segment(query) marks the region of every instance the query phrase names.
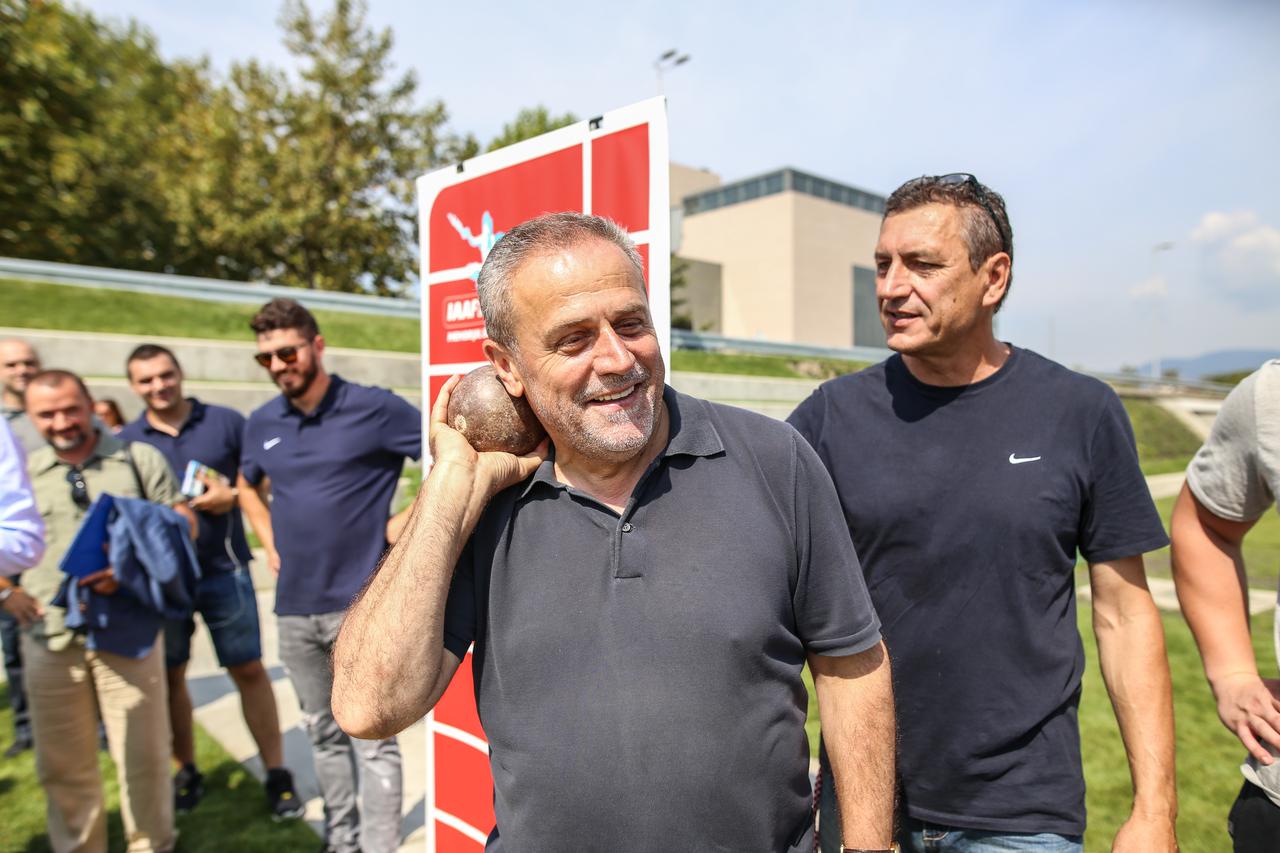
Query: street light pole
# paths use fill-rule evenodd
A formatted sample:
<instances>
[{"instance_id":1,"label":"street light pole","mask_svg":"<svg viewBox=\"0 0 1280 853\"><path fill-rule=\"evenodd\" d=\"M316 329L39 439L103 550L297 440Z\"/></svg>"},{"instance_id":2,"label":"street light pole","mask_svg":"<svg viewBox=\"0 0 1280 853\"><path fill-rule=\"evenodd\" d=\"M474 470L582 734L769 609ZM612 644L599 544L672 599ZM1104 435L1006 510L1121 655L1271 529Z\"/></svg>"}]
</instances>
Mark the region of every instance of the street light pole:
<instances>
[{"instance_id":1,"label":"street light pole","mask_svg":"<svg viewBox=\"0 0 1280 853\"><path fill-rule=\"evenodd\" d=\"M1153 311L1153 317L1156 331L1153 364L1153 379L1159 382L1162 378L1162 359L1160 351L1163 341L1163 313L1165 312L1168 293L1166 286L1164 294L1157 293L1158 300ZM1151 278L1153 287L1159 284L1157 277L1158 273L1158 257L1159 253L1172 250L1175 245L1172 241L1162 241L1153 246L1151 252Z\"/></svg>"},{"instance_id":2,"label":"street light pole","mask_svg":"<svg viewBox=\"0 0 1280 853\"><path fill-rule=\"evenodd\" d=\"M653 64L657 80L659 94L664 94L664 71L668 71L687 62L692 58L689 54L680 54L678 50L673 48L662 53Z\"/></svg>"}]
</instances>

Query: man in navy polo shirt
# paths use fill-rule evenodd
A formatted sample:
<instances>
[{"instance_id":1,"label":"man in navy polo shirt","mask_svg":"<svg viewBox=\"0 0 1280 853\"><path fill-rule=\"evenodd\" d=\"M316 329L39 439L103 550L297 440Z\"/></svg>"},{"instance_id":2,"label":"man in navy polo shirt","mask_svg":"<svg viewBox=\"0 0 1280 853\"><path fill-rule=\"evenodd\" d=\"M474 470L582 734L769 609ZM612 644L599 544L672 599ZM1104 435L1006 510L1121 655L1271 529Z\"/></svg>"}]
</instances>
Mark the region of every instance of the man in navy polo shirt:
<instances>
[{"instance_id":1,"label":"man in navy polo shirt","mask_svg":"<svg viewBox=\"0 0 1280 853\"><path fill-rule=\"evenodd\" d=\"M327 848L340 852L362 850L371 853L396 850L400 839L402 785L400 752L394 738L363 740L351 738L337 726L330 707L332 646L345 612L408 514L389 519L390 503L406 457L417 459L421 453L421 415L416 408L388 390L348 383L322 366L325 342L311 313L293 299L275 299L265 305L250 322L257 336L258 360L283 393L252 413L245 428L241 462L243 506L278 575L276 605L280 653L304 713L325 806ZM360 804L357 808L356 763L359 767Z\"/></svg>"},{"instance_id":2,"label":"man in navy polo shirt","mask_svg":"<svg viewBox=\"0 0 1280 853\"><path fill-rule=\"evenodd\" d=\"M262 661L257 603L249 570L250 555L234 484L238 473L244 418L232 409L206 404L182 394L182 370L175 355L162 345L142 344L126 360L126 373L132 388L146 404L145 412L118 434L122 440L147 443L161 450L180 482L193 460L217 473L198 477L204 491L189 502L200 515L196 550L202 573L195 605L211 635L219 663L226 668L240 694L244 719L257 745L267 774L265 786L273 819L300 817L305 809L295 794L291 775L283 765L282 741L274 692ZM194 808L203 793L203 777L195 766L192 705L185 678L195 620L166 622L164 632L170 717L173 730L173 754L180 768L174 778L175 808L180 814Z\"/></svg>"},{"instance_id":3,"label":"man in navy polo shirt","mask_svg":"<svg viewBox=\"0 0 1280 853\"><path fill-rule=\"evenodd\" d=\"M810 851L813 835L802 668L810 665L843 797L843 840L847 850L888 851L892 833L894 728L889 663L831 481L813 451L790 427L757 414L688 397L668 387L639 254L629 236L614 223L588 214L564 213L538 217L509 230L486 258L477 284L488 336L483 347L509 393L526 397L551 439L528 456L477 452L444 419L454 377L436 400L430 424L433 466L414 506L412 521L348 617L335 652L334 711L349 730L371 737L401 730L434 706L474 641L473 671L479 712L489 742L496 822L486 850L531 853L570 851Z\"/></svg>"},{"instance_id":4,"label":"man in navy polo shirt","mask_svg":"<svg viewBox=\"0 0 1280 853\"><path fill-rule=\"evenodd\" d=\"M1132 430L1120 399L1107 385L995 338L993 322L1011 281L1013 239L1004 200L969 174L911 180L889 196L875 251L878 306L893 356L875 367L825 383L789 417L832 473L894 664L904 799L903 850L1079 852L1085 827L1085 796L1077 718L1084 658L1076 621L1076 553L1088 563L1101 672L1126 746L1134 784L1133 812L1114 839L1115 852L1170 853L1176 848L1173 720L1170 679L1160 618L1146 585L1142 554L1168 543L1138 463Z\"/></svg>"}]
</instances>

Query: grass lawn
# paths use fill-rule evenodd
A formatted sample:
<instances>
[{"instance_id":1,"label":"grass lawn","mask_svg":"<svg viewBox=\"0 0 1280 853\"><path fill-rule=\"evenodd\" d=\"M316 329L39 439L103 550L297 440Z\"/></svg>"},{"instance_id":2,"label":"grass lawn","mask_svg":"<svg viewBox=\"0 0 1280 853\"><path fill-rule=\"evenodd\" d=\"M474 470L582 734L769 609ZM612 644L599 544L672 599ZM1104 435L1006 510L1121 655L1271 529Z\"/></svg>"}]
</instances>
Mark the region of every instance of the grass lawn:
<instances>
[{"instance_id":1,"label":"grass lawn","mask_svg":"<svg viewBox=\"0 0 1280 853\"><path fill-rule=\"evenodd\" d=\"M1184 470L1190 460L1202 442L1174 416L1151 401L1144 398L1122 397L1122 401L1128 413L1136 435L1139 456L1143 471L1147 476Z\"/></svg>"},{"instance_id":2,"label":"grass lawn","mask_svg":"<svg viewBox=\"0 0 1280 853\"><path fill-rule=\"evenodd\" d=\"M1245 753L1242 746L1219 722L1193 639L1180 614L1163 614L1173 684L1176 722L1178 787L1180 802L1178 830L1183 853L1215 853L1231 848L1225 828L1226 815L1243 781L1237 768ZM1132 790L1127 761L1112 708L1102 682L1090 620L1091 609L1081 601L1078 623L1084 640L1087 661L1079 716L1087 794L1088 827L1085 851L1108 850L1115 833L1128 816L1131 806ZM1253 641L1260 663L1275 660L1271 645L1273 617L1270 613L1254 618ZM806 724L812 754L816 757L819 726L812 684L806 668L805 677L810 696L810 717Z\"/></svg>"},{"instance_id":3,"label":"grass lawn","mask_svg":"<svg viewBox=\"0 0 1280 853\"><path fill-rule=\"evenodd\" d=\"M247 324L259 306L159 296L153 294L80 287L0 278L0 325L26 328L89 331L147 336L159 335L250 342L253 336ZM319 310L314 312L329 346L407 352L420 351L419 322L415 319ZM299 297L305 300L306 290L299 290Z\"/></svg>"},{"instance_id":4,"label":"grass lawn","mask_svg":"<svg viewBox=\"0 0 1280 853\"><path fill-rule=\"evenodd\" d=\"M1246 537L1244 543L1244 559L1250 587L1255 589L1274 590L1280 582L1280 514L1268 510ZM1148 576L1168 578L1172 576L1168 547L1145 556ZM1157 501L1156 505L1167 531L1175 498L1170 497Z\"/></svg>"},{"instance_id":5,"label":"grass lawn","mask_svg":"<svg viewBox=\"0 0 1280 853\"><path fill-rule=\"evenodd\" d=\"M230 851L253 853L313 853L320 841L304 821L273 823L268 816L264 791L260 783L198 726L196 730L197 762L205 776L206 793L197 809L176 819L180 835L178 849L187 853ZM44 794L36 778L33 753L29 751L14 759L0 759L0 853L37 853L50 849L46 831ZM98 753L108 810L108 848L113 851L125 849L114 765L106 753ZM12 735L12 718L6 685L0 685L0 742L7 746Z\"/></svg>"},{"instance_id":6,"label":"grass lawn","mask_svg":"<svg viewBox=\"0 0 1280 853\"><path fill-rule=\"evenodd\" d=\"M828 379L865 368L868 363L830 359L805 358L789 356L761 355L693 350L674 350L671 354L672 371L680 371L748 375L783 378Z\"/></svg>"}]
</instances>

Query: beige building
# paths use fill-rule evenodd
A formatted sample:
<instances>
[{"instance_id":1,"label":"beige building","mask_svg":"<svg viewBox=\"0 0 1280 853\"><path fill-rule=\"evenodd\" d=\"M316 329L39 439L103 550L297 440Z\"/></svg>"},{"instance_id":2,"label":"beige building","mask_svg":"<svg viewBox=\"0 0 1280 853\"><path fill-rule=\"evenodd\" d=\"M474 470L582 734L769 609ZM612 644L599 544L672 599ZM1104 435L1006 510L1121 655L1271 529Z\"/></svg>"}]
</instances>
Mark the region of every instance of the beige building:
<instances>
[{"instance_id":1,"label":"beige building","mask_svg":"<svg viewBox=\"0 0 1280 853\"><path fill-rule=\"evenodd\" d=\"M877 316L873 254L885 197L790 168L723 185L712 172L672 164L673 250L683 263L685 286L675 297L686 301L672 313L687 313L694 329L736 337L837 347L884 346L884 335Z\"/></svg>"}]
</instances>

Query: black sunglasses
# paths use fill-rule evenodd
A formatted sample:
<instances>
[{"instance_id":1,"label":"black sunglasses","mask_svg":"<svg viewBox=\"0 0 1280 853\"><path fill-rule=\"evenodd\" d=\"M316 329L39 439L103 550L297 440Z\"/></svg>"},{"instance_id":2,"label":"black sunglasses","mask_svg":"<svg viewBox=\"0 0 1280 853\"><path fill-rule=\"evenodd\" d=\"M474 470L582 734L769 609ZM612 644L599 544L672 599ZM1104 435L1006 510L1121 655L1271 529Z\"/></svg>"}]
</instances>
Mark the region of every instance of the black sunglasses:
<instances>
[{"instance_id":1,"label":"black sunglasses","mask_svg":"<svg viewBox=\"0 0 1280 853\"><path fill-rule=\"evenodd\" d=\"M273 351L259 352L254 355L254 359L261 366L267 369L271 365L273 358L279 358L284 364L292 364L296 362L298 357L298 352L301 347L310 346L309 342L298 345L285 346Z\"/></svg>"},{"instance_id":2,"label":"black sunglasses","mask_svg":"<svg viewBox=\"0 0 1280 853\"><path fill-rule=\"evenodd\" d=\"M71 489L71 499L81 510L87 510L91 503L86 483L81 470L77 467L72 467L67 472L66 479Z\"/></svg>"},{"instance_id":3,"label":"black sunglasses","mask_svg":"<svg viewBox=\"0 0 1280 853\"><path fill-rule=\"evenodd\" d=\"M997 231L1001 241L1001 250L1009 255L1010 249L1004 227L992 206L989 202L986 188L971 173L952 173L935 178L938 183L946 185L969 185L977 201L985 209Z\"/></svg>"}]
</instances>

